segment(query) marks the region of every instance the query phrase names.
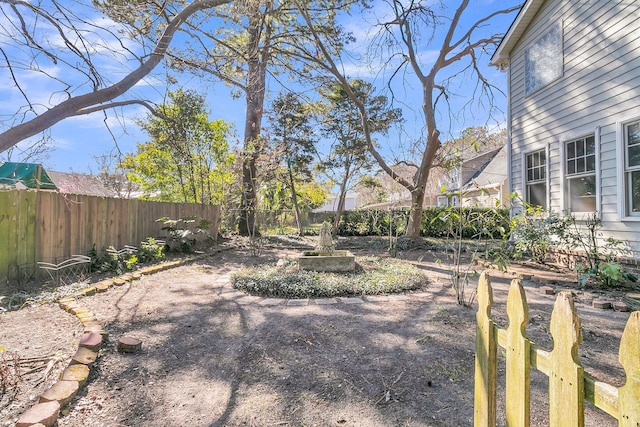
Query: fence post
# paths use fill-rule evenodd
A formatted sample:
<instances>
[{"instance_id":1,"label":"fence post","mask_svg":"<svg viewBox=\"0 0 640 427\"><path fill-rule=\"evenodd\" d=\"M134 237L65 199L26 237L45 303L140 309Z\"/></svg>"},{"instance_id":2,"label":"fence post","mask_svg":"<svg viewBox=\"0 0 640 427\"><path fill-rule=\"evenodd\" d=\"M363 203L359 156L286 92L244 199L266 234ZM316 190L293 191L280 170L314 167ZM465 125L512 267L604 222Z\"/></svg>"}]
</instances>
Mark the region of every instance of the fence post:
<instances>
[{"instance_id":1,"label":"fence post","mask_svg":"<svg viewBox=\"0 0 640 427\"><path fill-rule=\"evenodd\" d=\"M626 381L625 385L619 388L619 427L640 427L640 319L640 311L631 313L623 333L620 346L619 357L620 362L624 369L626 374Z\"/></svg>"},{"instance_id":2,"label":"fence post","mask_svg":"<svg viewBox=\"0 0 640 427\"><path fill-rule=\"evenodd\" d=\"M584 374L582 366L578 362L578 347L582 341L580 322L573 303L571 292L560 292L555 302L551 318L550 329L554 343L554 347L551 353L551 370L549 374L549 389L550 427L584 427Z\"/></svg>"},{"instance_id":3,"label":"fence post","mask_svg":"<svg viewBox=\"0 0 640 427\"><path fill-rule=\"evenodd\" d=\"M506 394L507 398L506 407L506 425L512 427L528 427L530 423L530 342L526 336L526 326L529 320L526 296L521 279L513 279L508 293L507 308L509 323L506 334Z\"/></svg>"},{"instance_id":4,"label":"fence post","mask_svg":"<svg viewBox=\"0 0 640 427\"><path fill-rule=\"evenodd\" d=\"M495 325L491 318L491 308L493 304L492 290L489 275L484 271L479 278L477 296L479 306L476 315L476 345L474 391L474 427L496 427L496 418L497 350L497 338Z\"/></svg>"}]
</instances>

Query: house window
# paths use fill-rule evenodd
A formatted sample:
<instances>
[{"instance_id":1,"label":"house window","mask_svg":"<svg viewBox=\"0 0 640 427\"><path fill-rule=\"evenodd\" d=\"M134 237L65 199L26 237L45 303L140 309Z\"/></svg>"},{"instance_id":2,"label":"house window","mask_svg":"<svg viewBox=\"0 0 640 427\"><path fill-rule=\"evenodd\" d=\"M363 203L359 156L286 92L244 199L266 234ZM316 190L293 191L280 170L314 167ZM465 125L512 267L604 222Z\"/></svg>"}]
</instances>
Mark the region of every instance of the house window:
<instances>
[{"instance_id":1,"label":"house window","mask_svg":"<svg viewBox=\"0 0 640 427\"><path fill-rule=\"evenodd\" d=\"M565 143L565 169L566 185L565 190L567 194L567 208L572 212L596 212L596 173L595 137L594 135L566 142Z\"/></svg>"},{"instance_id":2,"label":"house window","mask_svg":"<svg viewBox=\"0 0 640 427\"><path fill-rule=\"evenodd\" d=\"M436 200L437 206L438 207L447 207L448 205L448 197L446 196L437 196L437 202Z\"/></svg>"},{"instance_id":3,"label":"house window","mask_svg":"<svg viewBox=\"0 0 640 427\"><path fill-rule=\"evenodd\" d=\"M640 216L640 121L628 124L624 126L625 166L625 186L626 202L628 215L635 216Z\"/></svg>"},{"instance_id":4,"label":"house window","mask_svg":"<svg viewBox=\"0 0 640 427\"><path fill-rule=\"evenodd\" d=\"M560 25L556 25L549 31L539 38L535 43L525 50L525 93L527 95L535 91L562 76L563 70L563 61L562 34Z\"/></svg>"},{"instance_id":5,"label":"house window","mask_svg":"<svg viewBox=\"0 0 640 427\"><path fill-rule=\"evenodd\" d=\"M540 150L526 155L526 201L529 205L536 206L540 206L544 209L547 209L547 192L546 169L546 150Z\"/></svg>"}]
</instances>

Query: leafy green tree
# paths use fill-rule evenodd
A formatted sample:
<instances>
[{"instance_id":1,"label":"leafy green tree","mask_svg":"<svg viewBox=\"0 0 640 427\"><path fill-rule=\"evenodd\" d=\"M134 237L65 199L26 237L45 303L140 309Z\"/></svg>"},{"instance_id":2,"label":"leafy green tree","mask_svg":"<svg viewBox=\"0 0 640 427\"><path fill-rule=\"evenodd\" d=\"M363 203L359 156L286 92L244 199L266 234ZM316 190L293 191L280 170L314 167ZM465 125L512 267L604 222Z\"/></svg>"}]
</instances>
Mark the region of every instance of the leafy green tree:
<instances>
[{"instance_id":1,"label":"leafy green tree","mask_svg":"<svg viewBox=\"0 0 640 427\"><path fill-rule=\"evenodd\" d=\"M337 234L339 219L345 205L346 193L357 183L358 177L362 176L372 168L376 161L370 154L361 119L357 106L351 99L343 87L338 84L321 93L328 104L324 116L322 129L324 136L333 139L330 153L321 163L320 167L339 187L339 195L333 227L333 235ZM368 126L370 135L378 133L384 135L393 124L401 120L401 110L388 108L387 97L373 94L374 90L371 84L359 79L349 81L350 90L365 107L368 112Z\"/></svg>"},{"instance_id":2,"label":"leafy green tree","mask_svg":"<svg viewBox=\"0 0 640 427\"><path fill-rule=\"evenodd\" d=\"M275 82L282 73L294 74L299 82L308 80L315 65L310 63L300 64L297 52L306 50L305 44L311 40L309 28L298 19L298 12L291 0L261 0L245 2L234 2L202 15L200 21L191 21L187 23L190 42L181 49L174 49L171 53L171 63L174 68L193 72L203 77L211 76L226 83L232 90L232 95L245 97L246 102L243 143L242 193L238 229L241 235L255 235L257 231L255 223L255 213L257 206L258 175L257 162L265 147L262 132L265 99L268 89L268 77L273 75ZM332 52L337 53L348 38L335 22L336 11L348 8L352 0L314 0L306 3L313 11L314 18L322 25L317 31L332 42ZM162 9L154 13L161 15Z\"/></svg>"},{"instance_id":3,"label":"leafy green tree","mask_svg":"<svg viewBox=\"0 0 640 427\"><path fill-rule=\"evenodd\" d=\"M232 167L235 161L235 156L231 154L228 139L231 132L231 126L222 120L209 121L203 97L191 91L178 91L169 93L169 101L159 107L157 115L148 115L146 121L140 124L150 137L150 141L138 145L138 154L128 154L121 164L130 180L140 185L147 198L157 200L209 204L219 204L224 200L225 192L235 179Z\"/></svg>"},{"instance_id":4,"label":"leafy green tree","mask_svg":"<svg viewBox=\"0 0 640 427\"><path fill-rule=\"evenodd\" d=\"M300 217L300 206L298 205L297 182L304 184L312 181L311 167L314 159L317 138L313 131L312 120L313 116L310 106L302 102L298 96L290 92L281 94L273 101L270 116L271 127L268 140L268 151L276 167L274 172L284 169L285 173L277 173L271 174L272 181L283 182L280 178L284 178L284 183L290 192L290 198L299 234L303 235L303 229Z\"/></svg>"}]
</instances>

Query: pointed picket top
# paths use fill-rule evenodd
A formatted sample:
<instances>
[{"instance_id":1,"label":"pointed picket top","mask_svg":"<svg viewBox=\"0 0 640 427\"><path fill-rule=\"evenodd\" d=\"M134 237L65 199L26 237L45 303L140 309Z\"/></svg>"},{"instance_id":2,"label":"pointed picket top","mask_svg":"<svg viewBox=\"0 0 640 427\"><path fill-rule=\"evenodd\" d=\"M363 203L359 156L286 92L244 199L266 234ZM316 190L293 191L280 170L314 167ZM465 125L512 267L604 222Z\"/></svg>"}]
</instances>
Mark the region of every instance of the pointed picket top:
<instances>
[{"instance_id":1,"label":"pointed picket top","mask_svg":"<svg viewBox=\"0 0 640 427\"><path fill-rule=\"evenodd\" d=\"M556 299L551 317L550 329L554 343L554 347L551 353L551 371L549 375L549 427L584 427L584 371L578 360L578 347L582 341L580 322L573 301L571 292L561 292Z\"/></svg>"},{"instance_id":2,"label":"pointed picket top","mask_svg":"<svg viewBox=\"0 0 640 427\"><path fill-rule=\"evenodd\" d=\"M509 291L507 301L507 309L509 324L506 333L506 393L508 397L506 404L506 422L508 426L528 427L530 423L530 342L526 336L526 327L529 317L526 296L521 279L513 279Z\"/></svg>"},{"instance_id":3,"label":"pointed picket top","mask_svg":"<svg viewBox=\"0 0 640 427\"><path fill-rule=\"evenodd\" d=\"M491 309L493 305L493 297L490 277L488 273L485 271L480 274L477 291L478 309L478 314L483 313L483 316L490 317L491 313Z\"/></svg>"},{"instance_id":4,"label":"pointed picket top","mask_svg":"<svg viewBox=\"0 0 640 427\"><path fill-rule=\"evenodd\" d=\"M550 327L550 331L554 340L554 352L559 351L565 351L570 354L575 362L578 363L578 347L582 342L582 336L580 322L573 301L572 292L566 291L558 294L551 316Z\"/></svg>"},{"instance_id":5,"label":"pointed picket top","mask_svg":"<svg viewBox=\"0 0 640 427\"><path fill-rule=\"evenodd\" d=\"M520 336L526 337L526 326L529 320L528 308L525 291L524 290L521 279L513 279L509 289L507 301L507 311L509 319L509 330L511 330L511 324L519 325Z\"/></svg>"},{"instance_id":6,"label":"pointed picket top","mask_svg":"<svg viewBox=\"0 0 640 427\"><path fill-rule=\"evenodd\" d=\"M625 385L619 388L619 407L620 411L618 419L620 427L637 427L640 423L640 388L640 311L631 313L624 330L621 341L620 346L619 360L625 371L626 375L626 381Z\"/></svg>"},{"instance_id":7,"label":"pointed picket top","mask_svg":"<svg viewBox=\"0 0 640 427\"><path fill-rule=\"evenodd\" d=\"M478 281L477 296L479 306L476 315L476 345L474 387L474 427L491 427L496 425L497 355L497 337L494 323L490 317L493 300L490 278L487 272L483 272Z\"/></svg>"}]
</instances>

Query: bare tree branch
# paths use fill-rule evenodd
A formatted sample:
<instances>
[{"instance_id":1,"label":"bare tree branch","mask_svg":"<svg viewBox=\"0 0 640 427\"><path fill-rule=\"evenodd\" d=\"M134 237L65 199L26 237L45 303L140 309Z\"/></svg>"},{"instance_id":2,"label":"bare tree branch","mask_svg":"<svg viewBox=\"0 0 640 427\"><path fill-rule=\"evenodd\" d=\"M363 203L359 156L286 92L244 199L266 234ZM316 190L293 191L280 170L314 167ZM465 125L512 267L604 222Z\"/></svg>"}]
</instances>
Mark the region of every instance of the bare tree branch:
<instances>
[{"instance_id":1,"label":"bare tree branch","mask_svg":"<svg viewBox=\"0 0 640 427\"><path fill-rule=\"evenodd\" d=\"M151 54L143 61L139 67L119 81L107 87L85 94L71 97L32 119L11 128L0 134L0 151L4 151L18 143L18 142L45 130L64 119L78 114L78 112L108 102L125 93L154 69L163 58L176 32L190 16L200 11L228 3L232 0L196 0L186 6L172 18L164 30Z\"/></svg>"}]
</instances>

